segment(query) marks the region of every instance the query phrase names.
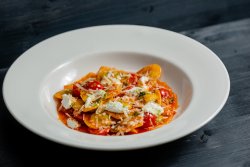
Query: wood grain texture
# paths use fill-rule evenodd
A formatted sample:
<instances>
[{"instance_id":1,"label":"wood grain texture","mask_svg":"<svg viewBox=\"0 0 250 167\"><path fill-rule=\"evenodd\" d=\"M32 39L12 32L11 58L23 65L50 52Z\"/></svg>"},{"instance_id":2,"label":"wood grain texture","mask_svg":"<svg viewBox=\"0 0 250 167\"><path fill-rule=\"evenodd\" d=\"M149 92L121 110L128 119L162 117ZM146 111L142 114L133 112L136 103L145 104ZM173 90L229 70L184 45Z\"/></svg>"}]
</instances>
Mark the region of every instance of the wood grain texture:
<instances>
[{"instance_id":1,"label":"wood grain texture","mask_svg":"<svg viewBox=\"0 0 250 167\"><path fill-rule=\"evenodd\" d=\"M35 44L49 37L69 30L91 26L109 24L135 24L151 26L169 29L175 31L179 31L197 28L243 18L250 17L250 0L244 0L170 0L128 0L124 1L118 0L86 0L82 1L78 0L44 0L40 1L26 0L0 0L0 51L1 55L0 68L8 67L19 55Z\"/></svg>"},{"instance_id":2,"label":"wood grain texture","mask_svg":"<svg viewBox=\"0 0 250 167\"><path fill-rule=\"evenodd\" d=\"M24 51L34 44L48 37L67 30L94 25L120 23L149 25L178 31L186 29L182 33L201 42L215 52L224 63L230 75L231 89L229 98L224 108L213 120L200 129L185 137L173 142L150 148L139 150L119 152L107 152L82 150L57 144L35 135L23 127L11 116L3 102L2 94L0 94L0 167L18 167L37 164L46 166L50 164L77 166L86 166L86 161L92 163L92 166L100 166L107 163L111 166L116 166L120 164L112 164L113 160L119 161L125 166L186 167L202 166L207 167L250 167L250 28L249 1L235 1L231 0L211 1L188 0L184 1L147 1L109 1L98 0L94 1L81 1L82 4L76 1L34 1L0 0L0 51L0 87L2 87L3 79L10 64ZM249 18L222 24L221 22L245 17ZM213 16L218 19L207 19ZM214 26L206 26L212 24L219 24Z\"/></svg>"},{"instance_id":3,"label":"wood grain texture","mask_svg":"<svg viewBox=\"0 0 250 167\"><path fill-rule=\"evenodd\" d=\"M218 55L225 65L229 73L231 85L230 95L226 105L216 118L212 121L200 130L205 133L200 137L201 141L204 141L205 151L199 155L199 158L195 156L197 158L194 162L201 165L205 164L207 166L250 166L250 108L250 42L250 19L246 19L244 20L238 21L226 24L217 25L212 27L205 28L183 32L184 34L197 40L206 45Z\"/></svg>"},{"instance_id":4,"label":"wood grain texture","mask_svg":"<svg viewBox=\"0 0 250 167\"><path fill-rule=\"evenodd\" d=\"M250 48L249 44L250 38L250 19L246 19L240 21L187 31L181 32L203 43L213 50L219 56L226 66L229 72L231 81L231 89L229 98L225 106L219 114L209 123L197 131L183 138L173 142L159 146L141 150L118 152L105 152L82 150L71 148L57 144L39 137L30 132L18 124L10 115L4 105L1 96L0 107L1 105L0 126L1 131L0 136L0 166L17 166L31 164L30 160L40 161L42 165L46 165L48 161L58 163L58 160L54 158L58 156L62 159L67 159L71 165L77 162L86 160L91 162L95 162L95 165L101 165L109 159L121 160L123 165L130 165L133 161L133 165L148 166L155 166L159 167L164 166L178 167L187 166L204 166L211 167L223 166L232 167L239 166L248 167L250 164L250 105L250 85ZM0 72L1 84L6 70L2 70ZM80 161L70 161L70 159L76 159ZM46 161L41 161L41 156ZM128 161L124 162L124 156ZM20 138L24 139L20 143ZM45 155L41 152L46 151ZM23 153L24 149L27 155Z\"/></svg>"}]
</instances>

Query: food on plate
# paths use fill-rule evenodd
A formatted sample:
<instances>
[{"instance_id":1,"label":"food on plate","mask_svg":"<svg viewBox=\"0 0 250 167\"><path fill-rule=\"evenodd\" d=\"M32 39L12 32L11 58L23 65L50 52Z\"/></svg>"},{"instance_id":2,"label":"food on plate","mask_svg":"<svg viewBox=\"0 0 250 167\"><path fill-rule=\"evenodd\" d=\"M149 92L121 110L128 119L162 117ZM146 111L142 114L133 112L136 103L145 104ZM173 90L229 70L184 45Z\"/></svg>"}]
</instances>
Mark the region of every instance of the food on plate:
<instances>
[{"instance_id":1,"label":"food on plate","mask_svg":"<svg viewBox=\"0 0 250 167\"><path fill-rule=\"evenodd\" d=\"M165 124L169 123L175 115L178 104L177 96L167 84L160 80L161 72L161 67L157 64L152 64L144 67L135 73L121 70L115 68L103 66L95 73L91 72L80 79L70 84L65 85L63 89L54 94L54 98L56 102L59 119L68 127L75 130L92 134L101 135L127 135L140 133L152 130L160 127Z\"/></svg>"}]
</instances>

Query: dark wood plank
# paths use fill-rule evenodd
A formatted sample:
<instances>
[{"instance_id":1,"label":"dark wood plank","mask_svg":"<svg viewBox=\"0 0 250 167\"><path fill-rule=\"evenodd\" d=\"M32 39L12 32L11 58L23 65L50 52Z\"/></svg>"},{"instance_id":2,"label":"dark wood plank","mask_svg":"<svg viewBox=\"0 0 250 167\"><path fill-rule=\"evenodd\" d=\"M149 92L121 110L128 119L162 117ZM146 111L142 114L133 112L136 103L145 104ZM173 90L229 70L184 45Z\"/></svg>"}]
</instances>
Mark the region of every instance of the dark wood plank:
<instances>
[{"instance_id":1,"label":"dark wood plank","mask_svg":"<svg viewBox=\"0 0 250 167\"><path fill-rule=\"evenodd\" d=\"M164 166L178 167L189 166L204 166L208 167L213 166L225 166L230 167L241 166L246 167L250 166L250 102L250 48L249 44L250 38L250 18L244 20L198 29L181 32L203 43L213 50L222 60L226 66L229 72L231 81L231 90L229 98L225 106L219 114L210 122L202 128L187 136L176 141L159 146L146 149L132 151L118 152L104 152L84 150L66 147L46 140L30 132L21 126L14 120L5 107L1 96L0 101L1 110L0 115L0 166L10 166L33 165L32 161L39 162L40 165L47 165L48 162L53 163L64 164L68 163L72 166L77 163L86 161L94 163L95 167L108 163L115 159L128 166L134 165L139 166L155 166L159 167ZM2 83L6 70L0 70L0 83ZM59 156L60 159L54 158Z\"/></svg>"},{"instance_id":2,"label":"dark wood plank","mask_svg":"<svg viewBox=\"0 0 250 167\"><path fill-rule=\"evenodd\" d=\"M225 64L229 72L231 81L231 89L230 96L226 105L217 117L201 129L179 140L166 144L148 149L122 152L100 152L71 148L48 141L28 131L15 121L6 108L1 93L0 98L0 166L15 166L34 165L33 160L46 167L49 163L70 163L70 165L80 162L88 161L100 166L115 159L121 161L123 165L158 166L171 166L175 167L188 166L250 166L250 95L250 19L199 29L193 29L242 18L250 17L250 0L223 0L219 1L215 0L188 0L184 1L178 0L162 0L152 1L148 0L108 1L101 0L95 1L63 1L51 0L46 1L16 0L0 0L0 53L0 87L8 67L20 54L38 42L56 34L73 29L102 24L138 24L159 27L177 31L192 29L183 33L203 43L217 53ZM58 155L67 162L56 159Z\"/></svg>"},{"instance_id":3,"label":"dark wood plank","mask_svg":"<svg viewBox=\"0 0 250 167\"><path fill-rule=\"evenodd\" d=\"M196 153L184 156L195 158L193 160L189 158L181 163L184 165L185 163L189 164L194 163L198 166L250 166L250 135L249 131L250 127L250 84L250 43L249 45L250 37L250 19L243 20L225 24L218 25L206 28L187 31L182 33L203 43L215 52L222 60L228 70L230 76L231 86L230 95L226 105L216 118L214 119L200 130L198 132L203 131L205 136L200 136L201 141L203 141L203 147L196 147L200 150Z\"/></svg>"},{"instance_id":4,"label":"dark wood plank","mask_svg":"<svg viewBox=\"0 0 250 167\"><path fill-rule=\"evenodd\" d=\"M96 1L90 0L81 1L77 0L46 0L42 1L22 0L0 0L0 51L1 55L0 68L8 67L19 55L38 42L49 37L69 30L90 26L108 24L135 24L159 27L168 29L178 31L202 27L243 18L250 17L250 0L202 0L204 1L196 0L135 0L118 1L114 0L100 0Z\"/></svg>"}]
</instances>

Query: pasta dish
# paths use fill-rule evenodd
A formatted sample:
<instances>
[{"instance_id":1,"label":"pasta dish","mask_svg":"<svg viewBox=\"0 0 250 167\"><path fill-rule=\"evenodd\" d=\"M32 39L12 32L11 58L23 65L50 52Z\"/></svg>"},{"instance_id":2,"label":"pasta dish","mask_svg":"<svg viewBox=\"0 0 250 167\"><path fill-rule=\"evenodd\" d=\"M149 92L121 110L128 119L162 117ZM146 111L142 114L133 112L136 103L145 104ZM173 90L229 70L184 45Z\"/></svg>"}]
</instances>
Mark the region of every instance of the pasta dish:
<instances>
[{"instance_id":1,"label":"pasta dish","mask_svg":"<svg viewBox=\"0 0 250 167\"><path fill-rule=\"evenodd\" d=\"M160 127L170 122L176 113L178 106L177 96L167 84L160 80L161 72L161 68L157 63L145 66L136 72L130 72L104 66L100 67L97 73L91 72L84 76L80 79L68 85L65 85L63 89L53 95L56 102L59 119L69 128L82 132L99 135L127 135L140 133L152 130Z\"/></svg>"}]
</instances>

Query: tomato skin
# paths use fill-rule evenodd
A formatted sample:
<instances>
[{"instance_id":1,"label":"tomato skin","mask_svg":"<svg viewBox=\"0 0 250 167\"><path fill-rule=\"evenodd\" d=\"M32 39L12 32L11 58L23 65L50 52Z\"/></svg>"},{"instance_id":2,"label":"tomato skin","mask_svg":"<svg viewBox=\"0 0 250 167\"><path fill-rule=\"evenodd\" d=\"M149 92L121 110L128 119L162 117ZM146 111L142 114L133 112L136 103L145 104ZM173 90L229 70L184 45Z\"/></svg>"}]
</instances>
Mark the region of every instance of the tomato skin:
<instances>
[{"instance_id":1,"label":"tomato skin","mask_svg":"<svg viewBox=\"0 0 250 167\"><path fill-rule=\"evenodd\" d=\"M151 131L147 128L140 127L137 129L137 133L143 133L149 131Z\"/></svg>"},{"instance_id":2,"label":"tomato skin","mask_svg":"<svg viewBox=\"0 0 250 167\"><path fill-rule=\"evenodd\" d=\"M104 87L99 81L95 80L87 82L84 86L84 88L88 89L97 90L103 90L104 88Z\"/></svg>"},{"instance_id":3,"label":"tomato skin","mask_svg":"<svg viewBox=\"0 0 250 167\"><path fill-rule=\"evenodd\" d=\"M160 88L159 90L162 98L166 98L170 96L170 94L169 90L168 90L164 88Z\"/></svg>"},{"instance_id":4,"label":"tomato skin","mask_svg":"<svg viewBox=\"0 0 250 167\"><path fill-rule=\"evenodd\" d=\"M130 84L135 85L137 84L138 80L138 78L136 74L131 73L131 75L128 81L129 81Z\"/></svg>"},{"instance_id":5,"label":"tomato skin","mask_svg":"<svg viewBox=\"0 0 250 167\"><path fill-rule=\"evenodd\" d=\"M108 134L110 130L109 128L103 129L102 130L96 129L88 128L89 133L99 135L103 135L104 136L108 135Z\"/></svg>"},{"instance_id":6,"label":"tomato skin","mask_svg":"<svg viewBox=\"0 0 250 167\"><path fill-rule=\"evenodd\" d=\"M72 91L72 95L76 97L80 97L80 90L74 83Z\"/></svg>"},{"instance_id":7,"label":"tomato skin","mask_svg":"<svg viewBox=\"0 0 250 167\"><path fill-rule=\"evenodd\" d=\"M154 115L148 112L146 112L145 111L143 120L143 124L142 128L146 128L151 127L156 125L156 118L158 118Z\"/></svg>"}]
</instances>

